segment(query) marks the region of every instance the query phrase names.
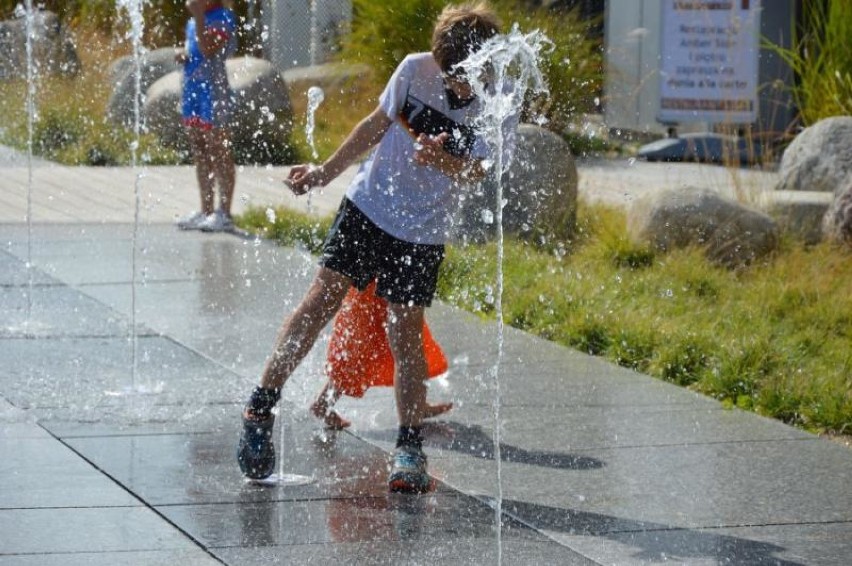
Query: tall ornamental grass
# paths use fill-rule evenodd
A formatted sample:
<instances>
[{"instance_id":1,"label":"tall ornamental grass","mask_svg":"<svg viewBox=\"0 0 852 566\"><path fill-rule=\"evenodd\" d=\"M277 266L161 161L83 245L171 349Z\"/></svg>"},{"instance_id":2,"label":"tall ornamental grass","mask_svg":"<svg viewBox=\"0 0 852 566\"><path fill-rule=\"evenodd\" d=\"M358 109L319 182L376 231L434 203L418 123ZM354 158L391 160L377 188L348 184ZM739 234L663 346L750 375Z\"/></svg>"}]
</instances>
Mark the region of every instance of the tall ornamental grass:
<instances>
[{"instance_id":1,"label":"tall ornamental grass","mask_svg":"<svg viewBox=\"0 0 852 566\"><path fill-rule=\"evenodd\" d=\"M787 48L771 43L767 46L777 53L794 71L798 81L790 88L799 111L802 124L808 126L824 118L841 115L852 115L852 30L852 3L848 0L828 0L803 3L803 23L801 27L795 26L792 47Z\"/></svg>"}]
</instances>

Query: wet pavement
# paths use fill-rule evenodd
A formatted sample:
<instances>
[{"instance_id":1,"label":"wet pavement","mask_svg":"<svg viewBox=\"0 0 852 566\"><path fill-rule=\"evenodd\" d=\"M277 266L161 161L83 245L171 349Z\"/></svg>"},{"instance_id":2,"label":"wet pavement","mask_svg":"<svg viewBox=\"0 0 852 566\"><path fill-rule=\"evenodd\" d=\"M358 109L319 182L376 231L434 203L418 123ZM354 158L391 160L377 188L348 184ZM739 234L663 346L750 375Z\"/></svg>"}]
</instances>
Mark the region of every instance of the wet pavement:
<instances>
[{"instance_id":1,"label":"wet pavement","mask_svg":"<svg viewBox=\"0 0 852 566\"><path fill-rule=\"evenodd\" d=\"M507 328L499 372L499 415L494 415L497 326L439 303L428 312L430 327L451 361L449 375L430 382L430 398L455 401L454 410L427 426L426 449L437 489L422 496L389 495L384 484L395 427L392 391L386 388L371 389L363 399L343 399L338 409L354 422L349 432L325 433L306 410L322 383L325 336L286 387L275 434L282 472L308 477L305 485L263 487L242 480L234 459L241 403L257 379L283 316L305 290L316 262L303 252L233 235L179 232L161 218L145 217L139 225L86 218L82 187L68 179L75 171L57 170L69 221L1 222L0 231L0 565L343 564L847 564L852 553L852 450L752 413L725 409L712 399ZM499 417L501 443L494 447L495 417ZM498 538L496 511L503 512ZM21 191L7 181L3 191Z\"/></svg>"}]
</instances>

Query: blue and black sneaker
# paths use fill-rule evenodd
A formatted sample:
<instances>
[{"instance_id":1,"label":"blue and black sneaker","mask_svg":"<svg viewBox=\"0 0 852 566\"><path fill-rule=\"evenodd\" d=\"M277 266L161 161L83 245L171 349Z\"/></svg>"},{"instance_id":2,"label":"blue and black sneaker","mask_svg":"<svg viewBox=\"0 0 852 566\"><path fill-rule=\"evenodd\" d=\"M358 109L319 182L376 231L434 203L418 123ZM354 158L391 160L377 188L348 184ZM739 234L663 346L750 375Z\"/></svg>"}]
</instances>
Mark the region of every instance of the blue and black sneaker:
<instances>
[{"instance_id":1,"label":"blue and black sneaker","mask_svg":"<svg viewBox=\"0 0 852 566\"><path fill-rule=\"evenodd\" d=\"M273 472L275 465L275 453L272 435L275 415L271 415L261 420L249 418L244 414L242 418L243 425L239 440L237 451L237 459L243 475L250 479L257 480L269 477Z\"/></svg>"},{"instance_id":2,"label":"blue and black sneaker","mask_svg":"<svg viewBox=\"0 0 852 566\"><path fill-rule=\"evenodd\" d=\"M423 493L431 490L432 484L431 479L426 470L427 466L427 459L421 448L410 446L401 446L396 448L393 458L392 468L388 481L390 491L406 493Z\"/></svg>"}]
</instances>

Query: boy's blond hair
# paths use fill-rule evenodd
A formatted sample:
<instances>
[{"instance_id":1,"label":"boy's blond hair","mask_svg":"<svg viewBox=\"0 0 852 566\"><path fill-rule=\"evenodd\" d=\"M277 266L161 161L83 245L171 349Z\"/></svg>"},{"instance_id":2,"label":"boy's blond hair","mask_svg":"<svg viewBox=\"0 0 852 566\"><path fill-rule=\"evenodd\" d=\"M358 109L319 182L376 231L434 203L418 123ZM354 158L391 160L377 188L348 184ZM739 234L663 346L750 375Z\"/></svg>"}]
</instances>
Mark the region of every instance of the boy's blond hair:
<instances>
[{"instance_id":1,"label":"boy's blond hair","mask_svg":"<svg viewBox=\"0 0 852 566\"><path fill-rule=\"evenodd\" d=\"M487 2L480 1L446 6L437 18L432 37L432 53L443 73L451 70L453 66L465 59L488 39L499 33L501 24L499 18Z\"/></svg>"}]
</instances>

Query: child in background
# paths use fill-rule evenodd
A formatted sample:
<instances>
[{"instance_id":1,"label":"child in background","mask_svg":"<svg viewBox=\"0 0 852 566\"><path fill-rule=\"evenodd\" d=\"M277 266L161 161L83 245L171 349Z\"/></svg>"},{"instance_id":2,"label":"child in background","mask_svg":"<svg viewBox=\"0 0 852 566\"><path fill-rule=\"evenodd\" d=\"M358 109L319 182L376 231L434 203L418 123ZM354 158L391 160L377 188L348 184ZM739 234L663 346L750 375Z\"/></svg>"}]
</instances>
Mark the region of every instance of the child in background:
<instances>
[{"instance_id":1,"label":"child in background","mask_svg":"<svg viewBox=\"0 0 852 566\"><path fill-rule=\"evenodd\" d=\"M232 97L226 74L225 61L236 51L236 18L232 10L220 0L187 0L186 6L191 15L186 26L185 48L176 54L176 59L184 65L182 104L182 120L186 129L195 166L200 198L201 209L182 218L176 223L180 229L216 232L233 230L231 208L235 184L235 169L228 129L232 101ZM217 185L219 193L219 207L215 206Z\"/></svg>"}]
</instances>

